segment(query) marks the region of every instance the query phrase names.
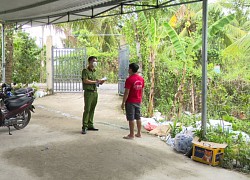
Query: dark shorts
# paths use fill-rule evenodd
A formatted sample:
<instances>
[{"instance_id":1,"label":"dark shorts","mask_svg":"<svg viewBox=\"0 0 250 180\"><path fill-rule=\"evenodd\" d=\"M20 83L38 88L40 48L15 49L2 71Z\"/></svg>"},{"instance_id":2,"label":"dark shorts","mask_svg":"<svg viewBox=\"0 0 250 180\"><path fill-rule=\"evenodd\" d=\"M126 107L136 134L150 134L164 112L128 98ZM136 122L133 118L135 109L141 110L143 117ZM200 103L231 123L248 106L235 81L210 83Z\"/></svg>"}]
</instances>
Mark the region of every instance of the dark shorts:
<instances>
[{"instance_id":1,"label":"dark shorts","mask_svg":"<svg viewBox=\"0 0 250 180\"><path fill-rule=\"evenodd\" d=\"M126 117L128 121L132 121L136 119L136 120L140 120L141 114L141 104L139 103L126 103L125 106L126 113Z\"/></svg>"}]
</instances>

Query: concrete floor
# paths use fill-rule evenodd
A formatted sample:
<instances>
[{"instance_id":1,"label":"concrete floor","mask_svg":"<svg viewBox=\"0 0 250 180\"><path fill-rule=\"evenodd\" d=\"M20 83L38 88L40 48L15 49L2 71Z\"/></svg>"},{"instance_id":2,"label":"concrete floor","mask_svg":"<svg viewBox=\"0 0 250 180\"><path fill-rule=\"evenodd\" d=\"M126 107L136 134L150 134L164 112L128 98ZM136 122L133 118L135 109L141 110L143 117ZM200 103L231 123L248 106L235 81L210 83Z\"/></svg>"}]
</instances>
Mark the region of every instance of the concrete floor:
<instances>
[{"instance_id":1,"label":"concrete floor","mask_svg":"<svg viewBox=\"0 0 250 180\"><path fill-rule=\"evenodd\" d=\"M249 180L250 176L218 167L213 167L200 163L194 161L179 153L177 153L165 143L156 137L143 133L143 138L139 138L132 140L125 140L121 137L128 134L128 126L123 113L120 108L122 97L117 94L117 85L103 85L99 90L99 99L95 116L95 126L101 129L97 132L89 132L85 135L81 135L81 119L83 108L83 93L62 93L35 99L34 104L36 108L30 123L25 129L19 130L11 128L13 135L8 135L8 128L0 128L1 143L0 150L0 180L66 180L70 179L75 180L161 180L191 179L216 180L214 179L226 180L230 179L237 180Z\"/></svg>"}]
</instances>

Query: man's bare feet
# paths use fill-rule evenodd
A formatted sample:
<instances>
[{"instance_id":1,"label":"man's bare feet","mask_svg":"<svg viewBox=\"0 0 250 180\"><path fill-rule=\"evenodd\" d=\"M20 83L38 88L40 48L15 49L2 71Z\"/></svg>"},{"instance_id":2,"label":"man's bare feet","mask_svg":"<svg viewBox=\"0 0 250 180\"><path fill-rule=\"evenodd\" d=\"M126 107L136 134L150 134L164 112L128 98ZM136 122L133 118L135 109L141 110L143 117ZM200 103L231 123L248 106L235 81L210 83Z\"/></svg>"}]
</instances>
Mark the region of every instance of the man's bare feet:
<instances>
[{"instance_id":1,"label":"man's bare feet","mask_svg":"<svg viewBox=\"0 0 250 180\"><path fill-rule=\"evenodd\" d=\"M134 139L134 136L126 135L128 136L124 136L123 139Z\"/></svg>"},{"instance_id":2,"label":"man's bare feet","mask_svg":"<svg viewBox=\"0 0 250 180\"><path fill-rule=\"evenodd\" d=\"M142 137L141 134L135 134L136 137L141 138Z\"/></svg>"}]
</instances>

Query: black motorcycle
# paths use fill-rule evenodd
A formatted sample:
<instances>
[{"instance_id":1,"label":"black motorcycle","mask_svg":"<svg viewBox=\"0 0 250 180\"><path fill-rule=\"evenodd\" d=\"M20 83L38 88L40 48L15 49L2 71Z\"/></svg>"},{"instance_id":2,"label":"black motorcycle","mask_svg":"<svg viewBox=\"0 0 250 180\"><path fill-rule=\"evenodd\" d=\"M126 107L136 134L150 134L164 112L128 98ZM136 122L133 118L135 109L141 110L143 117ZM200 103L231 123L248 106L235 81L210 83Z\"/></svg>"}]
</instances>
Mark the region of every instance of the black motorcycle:
<instances>
[{"instance_id":1,"label":"black motorcycle","mask_svg":"<svg viewBox=\"0 0 250 180\"><path fill-rule=\"evenodd\" d=\"M0 118L0 126L4 126L8 127L9 131L9 135L13 135L10 132L10 126L12 126L16 129L18 130L22 129L26 127L30 121L31 117L31 112L34 112L35 107L31 104L34 102L34 96L33 98L34 90L31 88L24 88L14 91L13 95L8 92L12 89L10 88L2 88L3 92L0 92L1 105Z\"/></svg>"}]
</instances>

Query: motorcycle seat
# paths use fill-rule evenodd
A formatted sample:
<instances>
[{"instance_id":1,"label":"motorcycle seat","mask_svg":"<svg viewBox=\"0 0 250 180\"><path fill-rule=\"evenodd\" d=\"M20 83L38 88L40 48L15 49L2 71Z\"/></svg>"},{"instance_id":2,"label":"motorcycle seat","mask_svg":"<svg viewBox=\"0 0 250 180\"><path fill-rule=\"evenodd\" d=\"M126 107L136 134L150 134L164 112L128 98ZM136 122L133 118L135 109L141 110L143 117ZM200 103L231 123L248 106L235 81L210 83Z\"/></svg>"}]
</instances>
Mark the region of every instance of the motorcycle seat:
<instances>
[{"instance_id":1,"label":"motorcycle seat","mask_svg":"<svg viewBox=\"0 0 250 180\"><path fill-rule=\"evenodd\" d=\"M33 88L29 87L27 88L21 88L15 91L14 93L15 95L24 94L28 93L33 92Z\"/></svg>"},{"instance_id":2,"label":"motorcycle seat","mask_svg":"<svg viewBox=\"0 0 250 180\"><path fill-rule=\"evenodd\" d=\"M17 109L23 105L31 101L32 97L22 96L23 97L13 96L12 97L5 99L4 102L5 105L8 110L12 110Z\"/></svg>"}]
</instances>

